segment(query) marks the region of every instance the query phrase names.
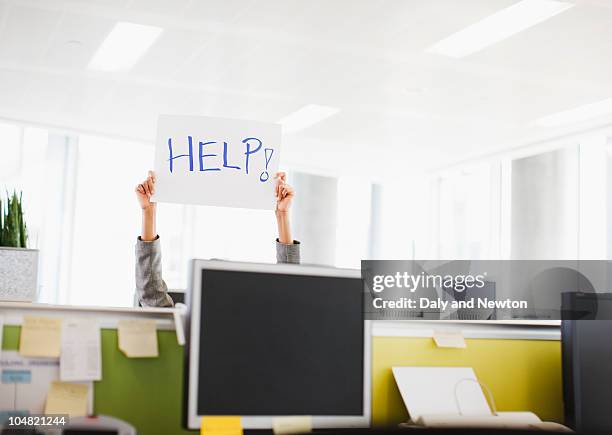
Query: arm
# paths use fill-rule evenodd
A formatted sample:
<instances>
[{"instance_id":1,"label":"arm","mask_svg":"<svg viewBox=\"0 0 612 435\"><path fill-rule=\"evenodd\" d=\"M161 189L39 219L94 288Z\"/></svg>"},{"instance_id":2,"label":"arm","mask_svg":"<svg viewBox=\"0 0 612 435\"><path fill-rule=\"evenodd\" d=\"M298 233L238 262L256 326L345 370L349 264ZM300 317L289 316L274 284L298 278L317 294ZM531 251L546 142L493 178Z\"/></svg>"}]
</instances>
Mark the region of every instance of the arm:
<instances>
[{"instance_id":1,"label":"arm","mask_svg":"<svg viewBox=\"0 0 612 435\"><path fill-rule=\"evenodd\" d=\"M291 232L289 216L289 212L292 200L295 194L294 188L286 183L286 175L283 171L276 174L277 182L275 190L275 194L277 202L276 211L275 211L279 236L276 241L277 259L277 263L287 263L300 264L300 242L293 239Z\"/></svg>"},{"instance_id":2,"label":"arm","mask_svg":"<svg viewBox=\"0 0 612 435\"><path fill-rule=\"evenodd\" d=\"M156 204L150 201L150 197L154 193L155 181L154 173L150 171L147 179L136 187L136 195L142 211L142 230L136 244L136 290L141 306L171 307L174 303L168 294L167 286L162 278L161 253L161 246L156 230Z\"/></svg>"}]
</instances>

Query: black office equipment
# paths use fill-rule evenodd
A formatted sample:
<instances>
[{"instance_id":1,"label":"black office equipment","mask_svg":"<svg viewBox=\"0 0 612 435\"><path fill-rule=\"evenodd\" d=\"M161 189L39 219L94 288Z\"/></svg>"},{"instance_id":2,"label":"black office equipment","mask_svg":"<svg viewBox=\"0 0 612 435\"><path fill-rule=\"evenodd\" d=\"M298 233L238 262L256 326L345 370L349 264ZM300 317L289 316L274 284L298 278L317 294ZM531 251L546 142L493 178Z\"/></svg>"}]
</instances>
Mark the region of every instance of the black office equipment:
<instances>
[{"instance_id":1,"label":"black office equipment","mask_svg":"<svg viewBox=\"0 0 612 435\"><path fill-rule=\"evenodd\" d=\"M187 394L187 426L198 429L200 417L207 415L241 415L244 428L271 428L275 416L313 415L312 427L359 427L369 425L370 401L370 352L368 322L364 321L363 298L363 283L359 271L281 264L257 264L193 260L189 306L190 318Z\"/></svg>"},{"instance_id":2,"label":"black office equipment","mask_svg":"<svg viewBox=\"0 0 612 435\"><path fill-rule=\"evenodd\" d=\"M612 433L612 413L609 408L612 403L612 320L562 320L562 352L565 423L580 433ZM612 293L565 293L563 297L562 312L569 313L598 313L601 318L612 318L604 314L612 309Z\"/></svg>"}]
</instances>

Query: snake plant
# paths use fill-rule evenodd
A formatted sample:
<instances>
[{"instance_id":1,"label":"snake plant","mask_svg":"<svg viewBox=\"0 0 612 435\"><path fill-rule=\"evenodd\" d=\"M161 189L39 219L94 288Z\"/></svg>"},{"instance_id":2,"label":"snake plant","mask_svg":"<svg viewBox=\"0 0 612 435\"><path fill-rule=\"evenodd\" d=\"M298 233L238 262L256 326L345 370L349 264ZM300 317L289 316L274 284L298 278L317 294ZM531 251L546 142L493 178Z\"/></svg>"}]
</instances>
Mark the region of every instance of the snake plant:
<instances>
[{"instance_id":1,"label":"snake plant","mask_svg":"<svg viewBox=\"0 0 612 435\"><path fill-rule=\"evenodd\" d=\"M0 246L8 247L23 248L27 248L27 228L23 213L22 200L22 193L18 196L16 192L13 192L12 196L7 193L4 203L0 198Z\"/></svg>"}]
</instances>

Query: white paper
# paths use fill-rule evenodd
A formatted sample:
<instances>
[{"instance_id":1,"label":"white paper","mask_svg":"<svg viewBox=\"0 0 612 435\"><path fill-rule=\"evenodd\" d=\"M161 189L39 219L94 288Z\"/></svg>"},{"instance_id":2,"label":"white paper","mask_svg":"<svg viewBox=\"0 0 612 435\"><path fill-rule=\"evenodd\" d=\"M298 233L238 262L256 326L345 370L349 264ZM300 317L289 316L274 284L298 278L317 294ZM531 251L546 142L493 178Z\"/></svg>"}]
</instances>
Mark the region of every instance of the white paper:
<instances>
[{"instance_id":1,"label":"white paper","mask_svg":"<svg viewBox=\"0 0 612 435\"><path fill-rule=\"evenodd\" d=\"M180 346L184 346L186 342L185 334L183 325L183 321L182 316L178 309L175 309L173 315L177 340L177 342Z\"/></svg>"},{"instance_id":2,"label":"white paper","mask_svg":"<svg viewBox=\"0 0 612 435\"><path fill-rule=\"evenodd\" d=\"M4 351L0 356L0 375L2 379L0 383L0 412L22 412L26 411L32 414L43 414L45 403L51 382L59 380L59 358L34 358L24 357L15 351ZM81 382L88 385L88 413L93 414L93 382Z\"/></svg>"},{"instance_id":3,"label":"white paper","mask_svg":"<svg viewBox=\"0 0 612 435\"><path fill-rule=\"evenodd\" d=\"M280 155L281 125L251 121L206 117L161 115L158 122L155 157L156 184L153 201L163 202L274 210L276 200L274 195L275 175L278 169Z\"/></svg>"},{"instance_id":4,"label":"white paper","mask_svg":"<svg viewBox=\"0 0 612 435\"><path fill-rule=\"evenodd\" d=\"M463 335L460 330L436 330L433 334L433 339L437 347L442 348L466 348L467 346Z\"/></svg>"},{"instance_id":5,"label":"white paper","mask_svg":"<svg viewBox=\"0 0 612 435\"><path fill-rule=\"evenodd\" d=\"M392 371L407 410L414 422L423 415L450 414L469 416L482 415L491 415L491 411L481 387L477 382L476 376L472 368L466 367L393 367Z\"/></svg>"},{"instance_id":6,"label":"white paper","mask_svg":"<svg viewBox=\"0 0 612 435\"><path fill-rule=\"evenodd\" d=\"M101 346L100 327L97 319L79 318L72 319L64 319L61 340L60 373L60 381L77 381L102 380L101 367Z\"/></svg>"}]
</instances>

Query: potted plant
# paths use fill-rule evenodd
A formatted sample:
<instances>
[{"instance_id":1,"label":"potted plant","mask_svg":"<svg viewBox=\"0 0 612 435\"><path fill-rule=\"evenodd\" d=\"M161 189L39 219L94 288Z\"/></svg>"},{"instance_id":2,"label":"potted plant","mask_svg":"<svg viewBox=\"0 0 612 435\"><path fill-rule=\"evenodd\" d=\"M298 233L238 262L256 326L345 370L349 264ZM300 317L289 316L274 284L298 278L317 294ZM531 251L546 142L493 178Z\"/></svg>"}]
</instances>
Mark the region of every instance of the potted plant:
<instances>
[{"instance_id":1,"label":"potted plant","mask_svg":"<svg viewBox=\"0 0 612 435\"><path fill-rule=\"evenodd\" d=\"M7 194L4 202L0 197L0 300L9 301L32 301L36 299L38 282L38 250L27 248L28 234L23 212L22 195L15 192L11 195Z\"/></svg>"}]
</instances>

